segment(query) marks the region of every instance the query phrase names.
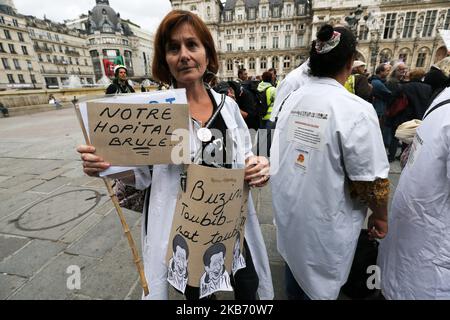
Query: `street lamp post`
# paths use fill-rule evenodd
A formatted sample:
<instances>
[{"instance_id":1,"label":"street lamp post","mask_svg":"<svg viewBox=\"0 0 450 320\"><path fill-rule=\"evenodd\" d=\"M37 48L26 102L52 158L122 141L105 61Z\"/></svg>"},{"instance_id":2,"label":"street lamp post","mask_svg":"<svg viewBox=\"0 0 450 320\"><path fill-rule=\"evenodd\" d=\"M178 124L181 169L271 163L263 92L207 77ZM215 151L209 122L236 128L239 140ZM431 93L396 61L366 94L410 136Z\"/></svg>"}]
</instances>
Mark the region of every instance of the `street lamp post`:
<instances>
[{"instance_id":1,"label":"street lamp post","mask_svg":"<svg viewBox=\"0 0 450 320\"><path fill-rule=\"evenodd\" d=\"M347 22L349 28L354 34L357 38L357 31L358 25L363 13L363 10L360 3L355 10L356 11L350 12L350 15L345 17L345 21Z\"/></svg>"}]
</instances>

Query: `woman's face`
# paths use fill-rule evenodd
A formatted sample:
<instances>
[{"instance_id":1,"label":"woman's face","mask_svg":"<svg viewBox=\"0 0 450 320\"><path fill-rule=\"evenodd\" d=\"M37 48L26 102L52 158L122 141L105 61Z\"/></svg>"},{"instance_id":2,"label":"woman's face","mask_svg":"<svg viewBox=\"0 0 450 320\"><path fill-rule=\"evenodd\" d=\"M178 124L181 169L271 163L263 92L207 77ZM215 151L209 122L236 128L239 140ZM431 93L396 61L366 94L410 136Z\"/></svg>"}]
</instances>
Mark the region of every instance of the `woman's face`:
<instances>
[{"instance_id":1,"label":"woman's face","mask_svg":"<svg viewBox=\"0 0 450 320\"><path fill-rule=\"evenodd\" d=\"M173 31L170 39L166 46L166 60L171 74L176 80L178 87L185 87L194 82L201 82L208 65L209 61L207 57L205 48L192 27L189 24L185 23L173 30Z\"/></svg>"}]
</instances>

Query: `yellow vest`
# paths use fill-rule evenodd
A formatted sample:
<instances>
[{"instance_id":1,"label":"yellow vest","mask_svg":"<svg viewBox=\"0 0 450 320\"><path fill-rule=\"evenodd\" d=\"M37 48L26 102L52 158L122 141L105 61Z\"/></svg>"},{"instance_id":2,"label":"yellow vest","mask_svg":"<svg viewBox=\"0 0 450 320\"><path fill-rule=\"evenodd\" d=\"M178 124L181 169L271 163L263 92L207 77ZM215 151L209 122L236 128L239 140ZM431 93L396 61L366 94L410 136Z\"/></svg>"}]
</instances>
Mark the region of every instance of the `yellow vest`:
<instances>
[{"instance_id":1,"label":"yellow vest","mask_svg":"<svg viewBox=\"0 0 450 320\"><path fill-rule=\"evenodd\" d=\"M344 87L351 93L355 94L355 75L350 75L345 83Z\"/></svg>"}]
</instances>

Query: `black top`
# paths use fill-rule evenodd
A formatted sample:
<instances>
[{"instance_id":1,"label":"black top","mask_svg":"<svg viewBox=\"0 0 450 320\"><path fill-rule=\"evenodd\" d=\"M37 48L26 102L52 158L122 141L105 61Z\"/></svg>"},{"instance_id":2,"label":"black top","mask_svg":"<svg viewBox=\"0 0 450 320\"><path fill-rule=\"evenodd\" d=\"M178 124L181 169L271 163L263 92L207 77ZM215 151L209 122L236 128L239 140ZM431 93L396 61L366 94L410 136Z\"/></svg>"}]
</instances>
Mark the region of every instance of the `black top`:
<instances>
[{"instance_id":1,"label":"black top","mask_svg":"<svg viewBox=\"0 0 450 320\"><path fill-rule=\"evenodd\" d=\"M212 137L210 141L206 142L202 142L202 155L203 155L201 164L205 166L214 167L220 166L221 167L230 169L232 167L231 160L231 150L227 150L226 146L226 142L232 141L231 136L227 134L227 127L223 118L220 112L219 113L212 123L208 126L212 133ZM217 111L218 107L216 102L213 96L208 89L208 94L212 102L213 106L213 114ZM227 151L230 153L229 157L230 161L227 161ZM205 124L209 125L209 121Z\"/></svg>"},{"instance_id":2,"label":"black top","mask_svg":"<svg viewBox=\"0 0 450 320\"><path fill-rule=\"evenodd\" d=\"M128 81L123 85L116 80L114 80L112 84L110 84L106 90L106 94L110 94L129 93L134 93L135 91L128 83Z\"/></svg>"}]
</instances>

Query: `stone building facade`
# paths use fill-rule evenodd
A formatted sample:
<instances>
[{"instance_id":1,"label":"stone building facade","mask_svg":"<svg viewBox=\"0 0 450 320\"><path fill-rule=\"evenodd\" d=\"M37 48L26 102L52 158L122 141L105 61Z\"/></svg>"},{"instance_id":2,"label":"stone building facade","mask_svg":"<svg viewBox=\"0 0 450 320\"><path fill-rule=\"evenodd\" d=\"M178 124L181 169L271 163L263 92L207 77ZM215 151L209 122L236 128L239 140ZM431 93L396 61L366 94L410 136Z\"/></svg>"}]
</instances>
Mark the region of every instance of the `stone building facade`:
<instances>
[{"instance_id":1,"label":"stone building facade","mask_svg":"<svg viewBox=\"0 0 450 320\"><path fill-rule=\"evenodd\" d=\"M243 67L247 69L249 76L255 76L260 75L269 68L276 68L280 78L282 78L307 58L310 39L310 27L312 20L312 14L310 2L306 0L228 0L223 2L210 0L199 1L187 0L171 0L174 9L182 9L197 13L206 23L213 34L219 55L220 67L218 76L222 79L235 79L239 68Z\"/></svg>"},{"instance_id":2,"label":"stone building facade","mask_svg":"<svg viewBox=\"0 0 450 320\"><path fill-rule=\"evenodd\" d=\"M150 77L151 60L153 52L153 35L144 31L139 26L128 20L123 20L120 16L109 4L109 0L96 0L96 6L85 15L80 16L80 18L70 21L66 21L67 26L85 31L87 35L87 45L93 64L95 75L97 81L104 77L112 77L114 65L123 64L127 66L129 78L138 80Z\"/></svg>"},{"instance_id":3,"label":"stone building facade","mask_svg":"<svg viewBox=\"0 0 450 320\"><path fill-rule=\"evenodd\" d=\"M60 88L65 86L84 85L93 85L95 80L92 64L86 41L87 36L84 32L74 29L69 29L66 25L52 22L46 19L43 20L30 16L26 18L28 31L33 43L33 47L39 62L41 75L44 77L44 81L47 88ZM77 83L69 83L72 82L76 81ZM74 75L77 77L75 81ZM78 83L78 77L80 82Z\"/></svg>"},{"instance_id":4,"label":"stone building facade","mask_svg":"<svg viewBox=\"0 0 450 320\"><path fill-rule=\"evenodd\" d=\"M204 0L171 0L172 7L195 12L206 22L213 34L219 54L220 66L219 77L223 79L237 78L238 67L245 67L250 75L259 75L268 68L275 67L281 78L307 58L311 41L315 38L318 29L325 23L336 25L351 25L359 39L358 52L358 59L365 61L371 73L380 62L403 60L411 68L418 67L428 69L434 63L447 55L447 51L439 34L439 29L450 29L450 1L446 0L288 0L228 0L224 1Z\"/></svg>"},{"instance_id":5,"label":"stone building facade","mask_svg":"<svg viewBox=\"0 0 450 320\"><path fill-rule=\"evenodd\" d=\"M312 28L313 39L320 26L325 23L338 24L346 24L350 20L354 23L354 27L359 39L358 49L359 53L359 59L367 63L369 72L373 72L378 64L382 62L401 60L405 62L409 68L423 68L427 71L432 64L447 56L447 50L439 34L439 29L450 29L450 0L430 0L426 1L420 0L356 0L317 0L312 2L314 14Z\"/></svg>"},{"instance_id":6,"label":"stone building facade","mask_svg":"<svg viewBox=\"0 0 450 320\"><path fill-rule=\"evenodd\" d=\"M34 51L33 44L28 32L26 18L17 12L12 1L0 0L0 59L2 60L0 64L0 90L34 88L41 88L43 85L43 79L40 73L40 68Z\"/></svg>"}]
</instances>

